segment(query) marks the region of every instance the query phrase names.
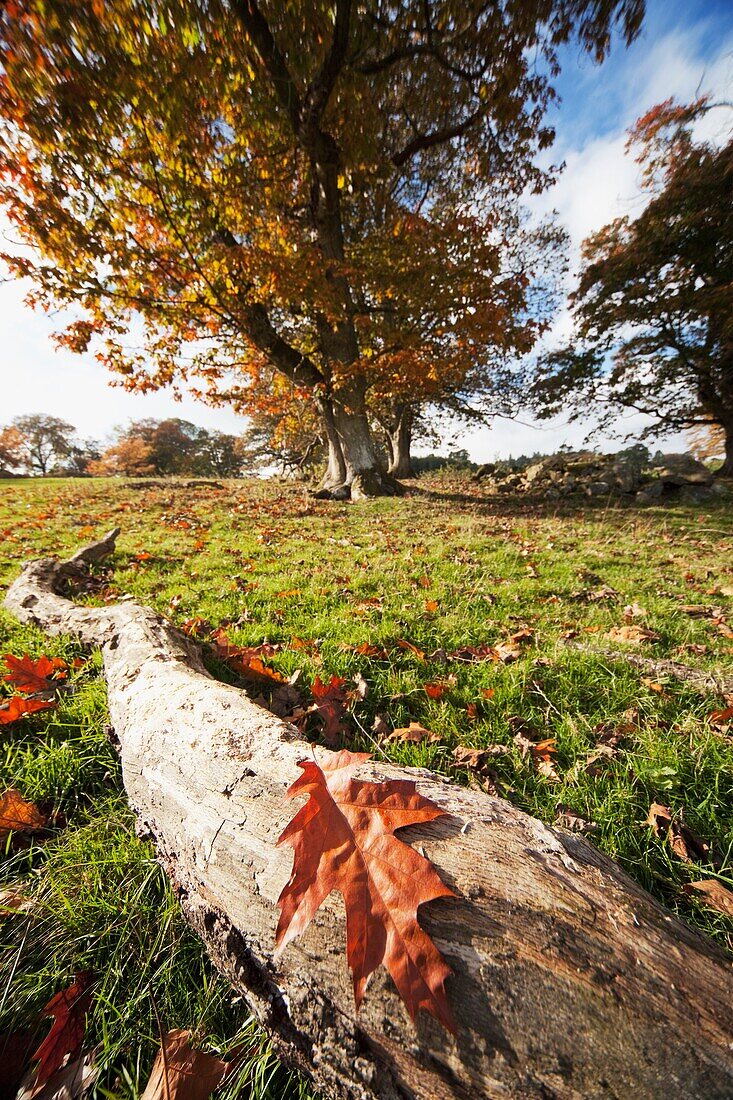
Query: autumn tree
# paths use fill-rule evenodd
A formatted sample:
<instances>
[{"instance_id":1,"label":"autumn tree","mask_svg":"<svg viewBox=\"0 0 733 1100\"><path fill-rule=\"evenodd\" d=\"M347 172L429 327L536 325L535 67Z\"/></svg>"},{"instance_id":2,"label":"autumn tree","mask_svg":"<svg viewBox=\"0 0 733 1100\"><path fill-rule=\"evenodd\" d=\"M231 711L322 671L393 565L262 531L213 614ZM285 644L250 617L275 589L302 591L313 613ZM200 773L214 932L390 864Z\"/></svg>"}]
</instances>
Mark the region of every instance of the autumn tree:
<instances>
[{"instance_id":1,"label":"autumn tree","mask_svg":"<svg viewBox=\"0 0 733 1100\"><path fill-rule=\"evenodd\" d=\"M256 388L263 369L275 369L312 396L329 442L328 485L353 487L354 494L396 491L396 483L382 471L366 408L375 348L387 348L391 301L411 295L411 281L418 276L420 311L442 319L424 348L418 334L395 350L413 374L446 357L450 370L463 341L466 353L500 337L508 316L523 305L521 284L496 281L502 241L491 238L493 216L504 194L542 189L554 175L535 166L535 154L554 140L544 118L558 66L556 50L573 36L600 59L606 53L615 22L629 41L639 30L644 0L534 0L510 5L480 0L311 0L292 3L258 0L116 0L90 6L74 0L10 0L0 14L1 196L22 238L37 249L37 258L9 256L12 270L33 280L32 301L81 310L61 339L78 352L93 344L101 360L131 388L145 389L198 378L205 390L231 371Z\"/></svg>"},{"instance_id":2,"label":"autumn tree","mask_svg":"<svg viewBox=\"0 0 733 1100\"><path fill-rule=\"evenodd\" d=\"M15 418L9 428L2 434L5 440L10 441L12 449L11 455L14 467L20 467L30 473L45 476L64 463L79 446L75 427L62 419L44 414L32 414Z\"/></svg>"},{"instance_id":3,"label":"autumn tree","mask_svg":"<svg viewBox=\"0 0 733 1100\"><path fill-rule=\"evenodd\" d=\"M624 411L637 411L652 417L650 431L717 427L723 433L725 461L719 473L733 476L733 139L721 146L694 138L694 123L714 106L704 97L685 107L666 101L638 120L629 142L638 149L651 199L637 218L623 217L604 227L585 242L579 284L571 299L577 327L577 342L546 357L534 390L542 415L549 416L567 403L577 416L586 416L590 403L595 403L607 423Z\"/></svg>"},{"instance_id":4,"label":"autumn tree","mask_svg":"<svg viewBox=\"0 0 733 1100\"><path fill-rule=\"evenodd\" d=\"M10 426L0 429L0 474L4 474L17 469L21 466L23 461L22 452L22 437L17 428Z\"/></svg>"},{"instance_id":5,"label":"autumn tree","mask_svg":"<svg viewBox=\"0 0 733 1100\"><path fill-rule=\"evenodd\" d=\"M99 458L89 463L88 471L91 476L99 477L119 475L142 477L151 475L156 472L152 459L152 447L141 438L132 437L120 440L106 449Z\"/></svg>"}]
</instances>

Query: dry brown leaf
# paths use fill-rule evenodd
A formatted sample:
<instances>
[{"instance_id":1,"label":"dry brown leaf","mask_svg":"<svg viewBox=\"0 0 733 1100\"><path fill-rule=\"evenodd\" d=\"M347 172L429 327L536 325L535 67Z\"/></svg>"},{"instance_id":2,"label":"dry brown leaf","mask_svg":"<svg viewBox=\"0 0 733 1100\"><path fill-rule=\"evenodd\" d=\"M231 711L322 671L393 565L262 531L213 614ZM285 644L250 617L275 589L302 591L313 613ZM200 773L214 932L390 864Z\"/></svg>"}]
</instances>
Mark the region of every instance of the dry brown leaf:
<instances>
[{"instance_id":1,"label":"dry brown leaf","mask_svg":"<svg viewBox=\"0 0 733 1100\"><path fill-rule=\"evenodd\" d=\"M667 842L676 856L684 862L708 861L710 857L710 844L700 838L684 823L682 811L678 814L673 814L669 807L653 802L650 808L646 823L650 825L653 829L655 836L660 837L665 835Z\"/></svg>"},{"instance_id":2,"label":"dry brown leaf","mask_svg":"<svg viewBox=\"0 0 733 1100\"><path fill-rule=\"evenodd\" d=\"M689 882L683 886L683 892L688 895L693 896L699 895L699 900L703 903L730 917L733 917L733 891L724 886L720 881L712 879Z\"/></svg>"},{"instance_id":3,"label":"dry brown leaf","mask_svg":"<svg viewBox=\"0 0 733 1100\"><path fill-rule=\"evenodd\" d=\"M574 832L584 834L597 829L597 824L591 821L573 810L569 807L561 803L557 805L556 814L553 825Z\"/></svg>"},{"instance_id":4,"label":"dry brown leaf","mask_svg":"<svg viewBox=\"0 0 733 1100\"><path fill-rule=\"evenodd\" d=\"M611 628L606 635L611 641L629 644L637 645L649 642L654 642L659 640L659 635L650 629L636 625L624 625Z\"/></svg>"},{"instance_id":5,"label":"dry brown leaf","mask_svg":"<svg viewBox=\"0 0 733 1100\"><path fill-rule=\"evenodd\" d=\"M652 827L655 836L659 837L668 831L673 816L670 808L658 803L653 802L650 807L646 823Z\"/></svg>"},{"instance_id":6,"label":"dry brown leaf","mask_svg":"<svg viewBox=\"0 0 733 1100\"><path fill-rule=\"evenodd\" d=\"M4 841L10 832L31 832L45 827L47 819L34 804L25 800L18 790L9 787L0 797L0 841Z\"/></svg>"},{"instance_id":7,"label":"dry brown leaf","mask_svg":"<svg viewBox=\"0 0 733 1100\"><path fill-rule=\"evenodd\" d=\"M36 1088L33 1082L34 1073L29 1073L23 1083L17 1095L17 1100L78 1100L93 1087L100 1071L95 1067L93 1053L89 1052L80 1054L58 1069L40 1089Z\"/></svg>"},{"instance_id":8,"label":"dry brown leaf","mask_svg":"<svg viewBox=\"0 0 733 1100\"><path fill-rule=\"evenodd\" d=\"M219 1085L229 1065L214 1055L195 1050L190 1047L190 1031L176 1029L168 1032L157 1055L146 1088L140 1100L206 1100L213 1090Z\"/></svg>"},{"instance_id":9,"label":"dry brown leaf","mask_svg":"<svg viewBox=\"0 0 733 1100\"><path fill-rule=\"evenodd\" d=\"M513 642L510 641L506 642L501 642L496 645L495 650L496 658L504 663L510 663L519 659L522 655L522 651L521 646Z\"/></svg>"},{"instance_id":10,"label":"dry brown leaf","mask_svg":"<svg viewBox=\"0 0 733 1100\"><path fill-rule=\"evenodd\" d=\"M389 736L389 740L395 740L410 743L421 743L426 740L429 743L439 743L443 740L440 734L431 731L417 722L411 722L408 727L395 728Z\"/></svg>"},{"instance_id":11,"label":"dry brown leaf","mask_svg":"<svg viewBox=\"0 0 733 1100\"><path fill-rule=\"evenodd\" d=\"M669 697L663 685L656 681L648 677L642 676L641 679L641 684L649 690L667 698Z\"/></svg>"}]
</instances>

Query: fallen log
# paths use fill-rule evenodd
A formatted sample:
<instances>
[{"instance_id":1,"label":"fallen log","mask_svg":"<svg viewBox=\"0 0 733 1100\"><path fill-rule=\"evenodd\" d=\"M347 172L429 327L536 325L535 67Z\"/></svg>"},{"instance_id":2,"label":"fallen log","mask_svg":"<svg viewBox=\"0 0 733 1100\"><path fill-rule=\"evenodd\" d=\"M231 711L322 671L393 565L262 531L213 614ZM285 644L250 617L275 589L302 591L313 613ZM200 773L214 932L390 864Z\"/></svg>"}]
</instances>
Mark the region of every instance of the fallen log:
<instances>
[{"instance_id":1,"label":"fallen log","mask_svg":"<svg viewBox=\"0 0 733 1100\"><path fill-rule=\"evenodd\" d=\"M345 956L343 906L339 895L331 895L304 936L273 961L278 895L290 876L292 853L274 844L297 806L283 798L307 749L297 730L251 701L243 691L215 680L204 670L197 647L154 612L131 601L105 608L79 607L63 595L67 582L112 549L117 531L65 563L49 558L28 563L7 593L6 606L20 619L55 634L69 634L102 648L111 721L120 745L124 783L142 831L149 834L179 896L185 916L204 941L212 959L265 1025L281 1058L308 1074L329 1097L367 1100L488 1097L587 1100L602 1098L721 1100L733 1096L733 968L717 946L667 912L611 861L581 837L549 828L500 799L454 786L429 772L369 762L358 769L360 779L408 778L451 816L400 832L402 838L421 848L459 898L436 900L421 910L420 919L453 970L446 989L458 1027L455 1038L424 1013L414 1026L385 971L376 972L357 1016Z\"/></svg>"}]
</instances>

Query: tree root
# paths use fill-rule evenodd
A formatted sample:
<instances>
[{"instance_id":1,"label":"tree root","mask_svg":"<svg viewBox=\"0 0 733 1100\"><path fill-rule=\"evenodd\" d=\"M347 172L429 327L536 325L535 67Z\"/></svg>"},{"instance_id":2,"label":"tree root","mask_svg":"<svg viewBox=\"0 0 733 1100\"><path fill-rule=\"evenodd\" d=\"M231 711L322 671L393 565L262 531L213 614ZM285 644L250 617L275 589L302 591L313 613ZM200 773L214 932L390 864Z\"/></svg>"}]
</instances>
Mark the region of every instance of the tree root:
<instances>
[{"instance_id":1,"label":"tree root","mask_svg":"<svg viewBox=\"0 0 733 1100\"><path fill-rule=\"evenodd\" d=\"M643 670L656 677L670 677L689 684L702 693L718 694L724 697L733 696L733 676L725 674L721 669L701 670L667 659L652 658L630 652L597 648L572 640L566 640L564 644L573 649L589 654L599 656L607 660L630 664Z\"/></svg>"}]
</instances>

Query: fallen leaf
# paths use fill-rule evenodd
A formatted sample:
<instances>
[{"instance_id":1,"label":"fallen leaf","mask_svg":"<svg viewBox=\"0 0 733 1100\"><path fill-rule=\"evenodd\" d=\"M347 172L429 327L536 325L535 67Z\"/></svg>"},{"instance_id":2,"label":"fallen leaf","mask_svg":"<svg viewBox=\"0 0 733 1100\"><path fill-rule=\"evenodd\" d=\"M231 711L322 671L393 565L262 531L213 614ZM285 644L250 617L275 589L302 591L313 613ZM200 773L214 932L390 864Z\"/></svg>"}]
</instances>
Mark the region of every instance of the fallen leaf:
<instances>
[{"instance_id":1,"label":"fallen leaf","mask_svg":"<svg viewBox=\"0 0 733 1100\"><path fill-rule=\"evenodd\" d=\"M180 628L184 634L190 637L201 637L211 632L211 624L206 620L199 616L195 616L188 619L182 623Z\"/></svg>"},{"instance_id":2,"label":"fallen leaf","mask_svg":"<svg viewBox=\"0 0 733 1100\"><path fill-rule=\"evenodd\" d=\"M87 972L79 972L71 986L52 997L43 1010L43 1015L54 1017L54 1022L48 1034L32 1057L33 1061L40 1060L31 1096L35 1097L41 1088L62 1065L67 1057L70 1062L80 1054L85 1031L86 1016L92 1000L91 977Z\"/></svg>"},{"instance_id":3,"label":"fallen leaf","mask_svg":"<svg viewBox=\"0 0 733 1100\"><path fill-rule=\"evenodd\" d=\"M507 755L510 751L510 747L502 744L493 744L479 749L462 746L458 746L454 749L453 758L455 765L481 773L490 770L489 762L501 756Z\"/></svg>"},{"instance_id":4,"label":"fallen leaf","mask_svg":"<svg viewBox=\"0 0 733 1100\"><path fill-rule=\"evenodd\" d=\"M0 843L12 832L32 832L45 827L47 819L32 802L26 801L18 790L9 787L0 797Z\"/></svg>"},{"instance_id":5,"label":"fallen leaf","mask_svg":"<svg viewBox=\"0 0 733 1100\"><path fill-rule=\"evenodd\" d=\"M389 736L390 732L390 728L384 715L378 713L375 717L372 726L372 731L377 738Z\"/></svg>"},{"instance_id":6,"label":"fallen leaf","mask_svg":"<svg viewBox=\"0 0 733 1100\"><path fill-rule=\"evenodd\" d=\"M6 705L0 708L0 726L9 725L30 714L55 707L55 701L30 698L25 698L19 694L11 697Z\"/></svg>"},{"instance_id":7,"label":"fallen leaf","mask_svg":"<svg viewBox=\"0 0 733 1100\"><path fill-rule=\"evenodd\" d=\"M642 676L641 679L641 684L651 691L661 695L664 697L669 697L663 685L656 681L648 677Z\"/></svg>"},{"instance_id":8,"label":"fallen leaf","mask_svg":"<svg viewBox=\"0 0 733 1100\"><path fill-rule=\"evenodd\" d=\"M316 676L311 688L312 696L316 700L313 710L317 712L322 724L322 734L327 744L333 747L338 744L340 735L344 729L343 719L346 709L346 699L343 685L347 682L344 678L333 675L327 684L323 683L320 676Z\"/></svg>"},{"instance_id":9,"label":"fallen leaf","mask_svg":"<svg viewBox=\"0 0 733 1100\"><path fill-rule=\"evenodd\" d=\"M647 822L653 829L655 836L660 837L665 834L667 842L676 856L686 863L709 860L711 851L709 843L700 838L684 823L682 810L677 814L673 814L669 807L655 802L650 807Z\"/></svg>"},{"instance_id":10,"label":"fallen leaf","mask_svg":"<svg viewBox=\"0 0 733 1100\"><path fill-rule=\"evenodd\" d=\"M622 613L623 615L624 621L627 625L632 623L635 618L645 618L647 614L646 610L635 601L633 603L625 606Z\"/></svg>"},{"instance_id":11,"label":"fallen leaf","mask_svg":"<svg viewBox=\"0 0 733 1100\"><path fill-rule=\"evenodd\" d=\"M487 659L497 661L500 659L495 646L491 644L485 644L478 646L464 646L448 655L448 659L458 661L469 663L476 663Z\"/></svg>"},{"instance_id":12,"label":"fallen leaf","mask_svg":"<svg viewBox=\"0 0 733 1100\"><path fill-rule=\"evenodd\" d=\"M530 757L538 773L555 782L560 781L560 777L554 767L553 757L556 752L556 741L553 737L537 741L533 741L523 733L519 732L515 735L514 740L520 751L522 758Z\"/></svg>"},{"instance_id":13,"label":"fallen leaf","mask_svg":"<svg viewBox=\"0 0 733 1100\"><path fill-rule=\"evenodd\" d=\"M32 910L34 903L34 899L23 893L21 889L9 887L0 890L0 918L11 914L28 912ZM0 1089L0 1098L2 1095L2 1089Z\"/></svg>"},{"instance_id":14,"label":"fallen leaf","mask_svg":"<svg viewBox=\"0 0 733 1100\"><path fill-rule=\"evenodd\" d=\"M444 885L429 861L393 835L397 828L435 820L446 812L416 792L414 781L363 782L352 778L355 768L369 758L368 754L343 751L336 753L319 752L319 758L298 763L304 773L289 788L287 797L310 796L285 829L277 843L291 845L294 851L293 871L278 900L281 911L277 929L276 957L307 928L316 911L334 888L342 894L346 907L347 957L352 973L357 1010L363 998L368 976L384 962L413 1020L421 1008L427 1011L452 1031L456 1031L443 984L451 972L430 938L417 923L417 907L430 900L456 895Z\"/></svg>"},{"instance_id":15,"label":"fallen leaf","mask_svg":"<svg viewBox=\"0 0 733 1100\"><path fill-rule=\"evenodd\" d=\"M426 600L424 606L426 613L431 614L437 612L439 605L438 600Z\"/></svg>"},{"instance_id":16,"label":"fallen leaf","mask_svg":"<svg viewBox=\"0 0 733 1100\"><path fill-rule=\"evenodd\" d=\"M396 643L399 648L411 653L421 660L425 659L425 653L415 645L403 639L398 639Z\"/></svg>"},{"instance_id":17,"label":"fallen leaf","mask_svg":"<svg viewBox=\"0 0 733 1100\"><path fill-rule=\"evenodd\" d=\"M510 641L508 642L499 642L495 648L496 658L506 664L519 659L522 655L522 650L520 645Z\"/></svg>"},{"instance_id":18,"label":"fallen leaf","mask_svg":"<svg viewBox=\"0 0 733 1100\"><path fill-rule=\"evenodd\" d=\"M656 802L652 802L649 811L646 823L652 827L655 836L659 837L668 830L672 820L672 812L670 808Z\"/></svg>"},{"instance_id":19,"label":"fallen leaf","mask_svg":"<svg viewBox=\"0 0 733 1100\"><path fill-rule=\"evenodd\" d=\"M659 640L659 635L647 628L637 625L625 625L611 628L606 635L612 641L636 645L648 642L654 642Z\"/></svg>"},{"instance_id":20,"label":"fallen leaf","mask_svg":"<svg viewBox=\"0 0 733 1100\"><path fill-rule=\"evenodd\" d=\"M708 716L708 720L711 726L722 731L726 731L728 727L728 723L733 719L733 707L729 707L725 709L711 712Z\"/></svg>"},{"instance_id":21,"label":"fallen leaf","mask_svg":"<svg viewBox=\"0 0 733 1100\"><path fill-rule=\"evenodd\" d=\"M409 743L420 743L424 741L428 741L428 743L439 743L443 740L441 735L431 731L417 722L411 722L408 727L402 727L394 729L388 738L391 740L397 740Z\"/></svg>"},{"instance_id":22,"label":"fallen leaf","mask_svg":"<svg viewBox=\"0 0 733 1100\"><path fill-rule=\"evenodd\" d=\"M733 918L733 892L716 879L708 879L688 883L683 886L683 892L691 896L702 895L698 898L705 904L728 916Z\"/></svg>"},{"instance_id":23,"label":"fallen leaf","mask_svg":"<svg viewBox=\"0 0 733 1100\"><path fill-rule=\"evenodd\" d=\"M55 1072L44 1085L38 1088L33 1079L33 1074L28 1074L19 1091L16 1100L78 1100L92 1088L100 1072L95 1066L92 1053L80 1053L76 1058L70 1060Z\"/></svg>"},{"instance_id":24,"label":"fallen leaf","mask_svg":"<svg viewBox=\"0 0 733 1100\"><path fill-rule=\"evenodd\" d=\"M344 645L340 648L351 651L359 655L379 660L385 660L389 658L389 654L387 650L372 643L364 642L357 645Z\"/></svg>"},{"instance_id":25,"label":"fallen leaf","mask_svg":"<svg viewBox=\"0 0 733 1100\"><path fill-rule=\"evenodd\" d=\"M290 641L289 645L292 649L304 652L316 660L320 660L320 653L318 645L315 641L303 639L297 636L293 636Z\"/></svg>"},{"instance_id":26,"label":"fallen leaf","mask_svg":"<svg viewBox=\"0 0 733 1100\"><path fill-rule=\"evenodd\" d=\"M140 1100L205 1100L220 1083L228 1069L228 1063L214 1055L192 1049L190 1045L190 1032L185 1030L171 1030L166 1035L154 1062L151 1074Z\"/></svg>"},{"instance_id":27,"label":"fallen leaf","mask_svg":"<svg viewBox=\"0 0 733 1100\"><path fill-rule=\"evenodd\" d=\"M441 699L455 684L455 677L451 678L452 679L431 682L424 685L424 690L430 699L437 700Z\"/></svg>"},{"instance_id":28,"label":"fallen leaf","mask_svg":"<svg viewBox=\"0 0 733 1100\"><path fill-rule=\"evenodd\" d=\"M557 805L556 815L552 825L574 832L585 834L595 830L598 827L596 823L591 821L570 808L561 803Z\"/></svg>"},{"instance_id":29,"label":"fallen leaf","mask_svg":"<svg viewBox=\"0 0 733 1100\"><path fill-rule=\"evenodd\" d=\"M20 659L10 654L5 654L3 659L9 671L2 676L3 680L16 686L17 690L29 694L33 694L55 690L57 685L55 681L65 678L68 667L65 661L60 658L49 658L44 655L34 661L27 653Z\"/></svg>"}]
</instances>

